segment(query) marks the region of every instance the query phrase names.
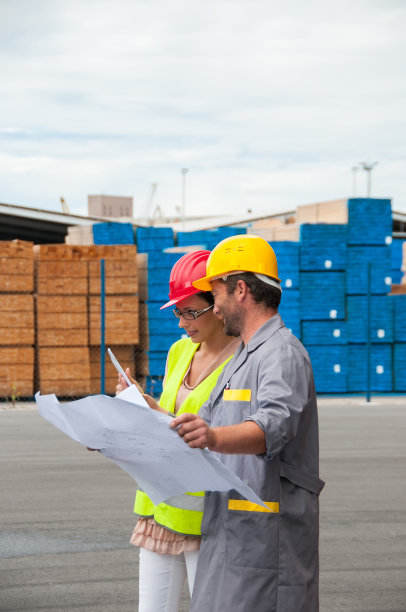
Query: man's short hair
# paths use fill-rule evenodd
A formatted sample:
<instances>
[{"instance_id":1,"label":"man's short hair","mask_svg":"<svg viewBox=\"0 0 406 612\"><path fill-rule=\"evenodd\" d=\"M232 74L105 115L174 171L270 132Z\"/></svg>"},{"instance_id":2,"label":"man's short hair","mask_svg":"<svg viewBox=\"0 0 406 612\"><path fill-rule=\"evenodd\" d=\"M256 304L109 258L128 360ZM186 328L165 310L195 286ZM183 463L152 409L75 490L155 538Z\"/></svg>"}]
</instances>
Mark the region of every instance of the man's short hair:
<instances>
[{"instance_id":1,"label":"man's short hair","mask_svg":"<svg viewBox=\"0 0 406 612\"><path fill-rule=\"evenodd\" d=\"M277 311L281 300L281 291L275 287L271 286L257 278L255 274L251 272L243 272L241 273L229 275L224 282L225 282L227 289L227 293L229 294L233 293L239 280L243 280L249 288L255 302L259 303L263 303L266 307L271 308Z\"/></svg>"}]
</instances>

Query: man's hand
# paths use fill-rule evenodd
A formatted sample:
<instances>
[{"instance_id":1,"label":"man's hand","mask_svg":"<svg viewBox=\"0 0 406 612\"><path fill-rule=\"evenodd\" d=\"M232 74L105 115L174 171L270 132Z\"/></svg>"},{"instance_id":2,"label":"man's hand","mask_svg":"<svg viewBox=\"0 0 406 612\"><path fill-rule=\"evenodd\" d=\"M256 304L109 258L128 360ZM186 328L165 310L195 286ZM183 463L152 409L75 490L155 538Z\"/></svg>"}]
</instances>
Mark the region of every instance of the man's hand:
<instances>
[{"instance_id":1,"label":"man's hand","mask_svg":"<svg viewBox=\"0 0 406 612\"><path fill-rule=\"evenodd\" d=\"M255 422L247 421L233 425L210 428L202 418L195 414L184 413L173 420L170 425L173 428L177 428L178 433L191 448L207 448L212 451L228 454L262 454L266 452L266 443L264 431Z\"/></svg>"},{"instance_id":2,"label":"man's hand","mask_svg":"<svg viewBox=\"0 0 406 612\"><path fill-rule=\"evenodd\" d=\"M213 428L212 430L202 418L195 414L188 413L184 413L174 419L170 424L170 428L177 428L177 432L191 448L208 448L213 451L216 443L216 438Z\"/></svg>"}]
</instances>

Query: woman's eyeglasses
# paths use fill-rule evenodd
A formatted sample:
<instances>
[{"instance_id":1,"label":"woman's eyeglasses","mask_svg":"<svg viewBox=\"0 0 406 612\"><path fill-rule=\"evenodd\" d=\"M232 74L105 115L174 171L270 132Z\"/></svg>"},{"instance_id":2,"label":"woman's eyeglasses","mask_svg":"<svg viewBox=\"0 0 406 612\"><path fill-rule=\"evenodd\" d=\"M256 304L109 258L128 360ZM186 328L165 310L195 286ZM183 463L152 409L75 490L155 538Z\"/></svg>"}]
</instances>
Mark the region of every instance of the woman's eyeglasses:
<instances>
[{"instance_id":1,"label":"woman's eyeglasses","mask_svg":"<svg viewBox=\"0 0 406 612\"><path fill-rule=\"evenodd\" d=\"M204 309L195 311L191 311L191 310L183 312L177 309L173 309L173 313L178 320L181 317L186 320L193 320L198 318L208 311L214 307L214 304L213 304Z\"/></svg>"}]
</instances>

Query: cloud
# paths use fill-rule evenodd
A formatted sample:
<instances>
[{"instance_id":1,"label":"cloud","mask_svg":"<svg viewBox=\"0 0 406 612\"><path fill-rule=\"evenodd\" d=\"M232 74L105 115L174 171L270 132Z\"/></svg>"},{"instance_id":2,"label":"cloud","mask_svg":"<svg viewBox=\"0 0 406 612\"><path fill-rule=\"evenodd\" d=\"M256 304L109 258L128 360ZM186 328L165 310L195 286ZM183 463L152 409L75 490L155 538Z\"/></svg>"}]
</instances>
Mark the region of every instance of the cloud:
<instances>
[{"instance_id":1,"label":"cloud","mask_svg":"<svg viewBox=\"0 0 406 612\"><path fill-rule=\"evenodd\" d=\"M88 192L134 195L136 208L145 202L151 182L159 182L157 196L164 211L173 212L181 197L181 167L188 167L187 200L189 212L273 211L307 202L349 195L352 165L367 158L380 161L372 179L379 195L393 195L396 209L405 209L405 164L404 71L406 6L397 0L330 3L317 1L279 3L273 0L207 0L203 2L151 0L85 1L37 0L34 12L28 0L0 2L1 33L0 76L8 92L1 98L0 133L3 155L0 167L0 200L55 208L55 194L63 195L75 212L85 212ZM13 181L16 174L24 180Z\"/></svg>"}]
</instances>

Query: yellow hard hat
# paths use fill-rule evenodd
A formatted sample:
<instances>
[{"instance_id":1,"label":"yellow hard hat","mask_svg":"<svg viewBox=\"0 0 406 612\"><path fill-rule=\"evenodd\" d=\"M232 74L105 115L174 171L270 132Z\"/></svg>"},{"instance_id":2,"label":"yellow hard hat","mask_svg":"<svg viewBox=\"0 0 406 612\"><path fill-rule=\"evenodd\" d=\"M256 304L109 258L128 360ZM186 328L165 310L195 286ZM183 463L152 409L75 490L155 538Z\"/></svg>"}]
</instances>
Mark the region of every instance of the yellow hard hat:
<instances>
[{"instance_id":1,"label":"yellow hard hat","mask_svg":"<svg viewBox=\"0 0 406 612\"><path fill-rule=\"evenodd\" d=\"M233 273L244 272L251 272L259 276L263 281L280 288L280 280L278 276L277 260L274 251L267 241L258 236L249 234L229 237L220 242L213 250L208 259L206 265L206 276L193 282L193 286L202 291L211 291L210 281L227 276Z\"/></svg>"}]
</instances>

